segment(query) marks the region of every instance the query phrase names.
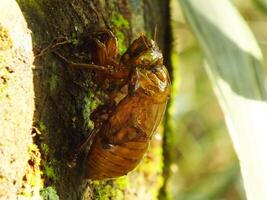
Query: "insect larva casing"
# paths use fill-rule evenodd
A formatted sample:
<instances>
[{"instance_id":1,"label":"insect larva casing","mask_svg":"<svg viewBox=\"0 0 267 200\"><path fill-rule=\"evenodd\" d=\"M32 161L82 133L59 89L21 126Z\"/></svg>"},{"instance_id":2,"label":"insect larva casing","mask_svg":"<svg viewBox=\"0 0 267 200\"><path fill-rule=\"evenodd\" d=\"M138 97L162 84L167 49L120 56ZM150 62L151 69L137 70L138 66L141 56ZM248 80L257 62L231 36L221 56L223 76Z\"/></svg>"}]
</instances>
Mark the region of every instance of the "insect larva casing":
<instances>
[{"instance_id":1,"label":"insect larva casing","mask_svg":"<svg viewBox=\"0 0 267 200\"><path fill-rule=\"evenodd\" d=\"M141 141L143 142L129 142L119 145L110 145L106 144L101 137L97 136L96 137L90 149L85 165L87 168L86 172L87 172L86 176L92 180L96 179L100 179L113 178L125 175L136 167L142 158L146 151L148 147L149 142Z\"/></svg>"}]
</instances>

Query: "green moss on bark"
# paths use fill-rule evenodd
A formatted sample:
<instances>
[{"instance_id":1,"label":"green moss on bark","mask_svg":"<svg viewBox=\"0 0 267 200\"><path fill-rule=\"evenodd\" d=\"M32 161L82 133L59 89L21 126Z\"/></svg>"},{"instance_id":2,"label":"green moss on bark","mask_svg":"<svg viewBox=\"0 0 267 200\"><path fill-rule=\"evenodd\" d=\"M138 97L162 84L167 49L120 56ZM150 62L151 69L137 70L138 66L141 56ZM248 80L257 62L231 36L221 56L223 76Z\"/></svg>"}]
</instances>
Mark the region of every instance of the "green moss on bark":
<instances>
[{"instance_id":1,"label":"green moss on bark","mask_svg":"<svg viewBox=\"0 0 267 200\"><path fill-rule=\"evenodd\" d=\"M114 180L115 181L109 180L105 181L92 181L92 187L93 185L96 200L121 200L125 199L125 197L124 192L128 185L129 184L128 179L128 178L124 176Z\"/></svg>"},{"instance_id":2,"label":"green moss on bark","mask_svg":"<svg viewBox=\"0 0 267 200\"><path fill-rule=\"evenodd\" d=\"M42 155L42 159L40 163L42 172L42 177L45 181L46 183L48 182L52 185L53 185L59 180L59 176L57 168L58 164L59 164L57 160L54 158L53 153L55 150L53 147L47 144L49 135L49 131L47 127L43 121L40 121L38 124L38 128L40 131L40 132L38 136L40 139L37 141L40 143L39 146L41 150Z\"/></svg>"},{"instance_id":3,"label":"green moss on bark","mask_svg":"<svg viewBox=\"0 0 267 200\"><path fill-rule=\"evenodd\" d=\"M47 187L43 189L40 191L40 195L42 196L43 200L59 200L59 196L58 196L55 188L50 186L48 187Z\"/></svg>"},{"instance_id":4,"label":"green moss on bark","mask_svg":"<svg viewBox=\"0 0 267 200\"><path fill-rule=\"evenodd\" d=\"M127 48L126 44L125 33L121 31L130 28L128 20L121 14L118 12L113 11L111 15L110 22L114 28L115 34L118 40L119 49L119 53L123 53L125 52Z\"/></svg>"}]
</instances>

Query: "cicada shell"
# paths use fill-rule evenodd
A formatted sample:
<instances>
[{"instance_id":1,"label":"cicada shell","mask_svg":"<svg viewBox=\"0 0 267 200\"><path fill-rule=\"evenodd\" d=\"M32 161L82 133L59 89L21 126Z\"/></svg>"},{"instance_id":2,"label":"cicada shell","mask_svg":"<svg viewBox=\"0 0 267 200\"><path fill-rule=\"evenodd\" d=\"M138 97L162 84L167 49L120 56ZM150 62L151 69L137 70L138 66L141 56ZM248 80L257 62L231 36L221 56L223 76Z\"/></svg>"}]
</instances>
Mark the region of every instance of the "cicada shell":
<instances>
[{"instance_id":1,"label":"cicada shell","mask_svg":"<svg viewBox=\"0 0 267 200\"><path fill-rule=\"evenodd\" d=\"M86 177L93 179L100 179L113 178L125 175L136 167L143 157L147 150L152 137L158 126L164 114L166 106L170 93L170 80L168 72L166 68L163 64L163 59L162 54L154 41L142 35L132 43L126 52L121 57L114 69L118 73L123 72L125 75L120 83L124 83L117 90L110 95L113 98L115 106L109 112L107 119L101 122L101 126L95 136L89 152L85 160L85 169ZM108 42L106 40L102 42L104 45ZM106 77L115 78L108 74ZM108 61L101 61L102 64ZM123 96L117 100L118 96Z\"/></svg>"}]
</instances>

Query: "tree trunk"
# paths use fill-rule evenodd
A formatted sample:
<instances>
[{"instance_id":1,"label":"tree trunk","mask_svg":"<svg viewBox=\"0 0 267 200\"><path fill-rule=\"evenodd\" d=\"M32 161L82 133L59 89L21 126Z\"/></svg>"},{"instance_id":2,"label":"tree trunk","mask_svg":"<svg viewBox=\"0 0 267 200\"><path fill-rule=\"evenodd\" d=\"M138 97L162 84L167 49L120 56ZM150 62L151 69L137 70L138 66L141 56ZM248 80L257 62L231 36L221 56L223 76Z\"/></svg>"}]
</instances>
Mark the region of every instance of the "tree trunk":
<instances>
[{"instance_id":1,"label":"tree trunk","mask_svg":"<svg viewBox=\"0 0 267 200\"><path fill-rule=\"evenodd\" d=\"M124 51L132 40L142 33L150 37L154 35L155 27L157 27L157 41L166 58L168 57L169 44L165 42L169 41L168 18L168 1L158 1L146 0L141 1L129 0L82 0L78 1L72 0L65 1L57 0L38 0L34 1L16 0L26 20L32 35L33 49L35 56L34 64L35 66L30 74L26 76L22 75L26 80L33 78L33 89L24 79L21 87L27 91L24 95L19 92L13 96L19 101L26 101L27 110L18 105L15 111L10 108L7 112L27 120L27 123L23 121L18 121L19 125L14 127L22 132L28 141L31 136L29 124L33 116L34 121L33 126L35 135L33 139L38 146L41 153L41 160L36 146L30 145L29 158L24 156L20 158L26 164L30 165L34 175L40 176L37 163L41 161L40 168L42 175L42 179L34 178L35 183L28 184L32 179L23 173L30 174L25 168L20 168L20 174L16 178L23 181L22 188L8 193L15 194L18 190L21 195L34 195L35 188L43 187L41 194L44 199L124 199L152 199L156 196L161 183L161 167L156 167L161 165L161 140L152 142L150 152L138 169L126 177L107 181L91 181L83 178L81 161L77 161L77 166L71 169L67 165L68 159L77 146L83 142L93 126L90 120L90 114L100 103L99 97L101 93L91 79L92 73L88 71L71 69L63 63L46 48L56 39L64 37L73 42L72 44L63 45L57 49L67 57L79 61L74 53L78 54L74 47L76 42L80 41L83 36L91 31L105 28L111 29L118 38L120 54ZM28 68L24 70L30 72L31 55L27 53L24 65ZM22 153L27 155L27 146L31 142L27 142L20 151L14 153L19 157ZM35 102L34 116L32 115L31 102ZM18 113L19 109L23 109L25 117ZM14 177L3 176L9 178L10 186ZM17 139L20 136L16 133L13 137ZM11 168L11 164L5 163L7 167ZM31 193L27 192L27 188L31 188ZM4 149L4 153L11 151ZM10 122L4 121L4 125ZM18 180L17 185L22 183ZM12 101L12 105L17 105Z\"/></svg>"},{"instance_id":2,"label":"tree trunk","mask_svg":"<svg viewBox=\"0 0 267 200\"><path fill-rule=\"evenodd\" d=\"M0 86L0 139L0 199L16 199L17 193L19 193L25 171L29 170L27 163L29 156L27 152L29 147L32 147L31 128L34 109L34 96L32 79L33 79L31 65L32 67L33 58L30 33L27 29L26 21L25 21L19 8L14 1L1 1L0 4Z\"/></svg>"}]
</instances>

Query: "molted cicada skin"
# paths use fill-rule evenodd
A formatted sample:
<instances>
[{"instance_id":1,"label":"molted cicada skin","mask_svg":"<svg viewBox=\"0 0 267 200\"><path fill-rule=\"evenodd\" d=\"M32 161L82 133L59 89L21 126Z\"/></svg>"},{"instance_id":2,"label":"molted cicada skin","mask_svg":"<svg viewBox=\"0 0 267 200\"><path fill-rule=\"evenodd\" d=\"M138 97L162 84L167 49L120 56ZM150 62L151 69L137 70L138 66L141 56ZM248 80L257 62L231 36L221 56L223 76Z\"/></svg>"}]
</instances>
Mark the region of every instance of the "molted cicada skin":
<instances>
[{"instance_id":1,"label":"molted cicada skin","mask_svg":"<svg viewBox=\"0 0 267 200\"><path fill-rule=\"evenodd\" d=\"M109 113L108 118L102 122L99 130L94 139L88 155L85 162L86 176L91 179L102 179L119 177L126 174L135 168L142 159L149 145L149 143L164 114L166 106L170 93L170 80L168 72L163 63L162 54L154 41L149 39L144 36L141 36L134 41L123 56L121 57L117 71L128 69L125 84L127 89L124 93L123 97Z\"/></svg>"},{"instance_id":2,"label":"molted cicada skin","mask_svg":"<svg viewBox=\"0 0 267 200\"><path fill-rule=\"evenodd\" d=\"M167 103L170 93L170 80L168 72L166 68L163 64L163 55L154 41L142 35L133 42L122 56L118 55L118 46L117 39L111 31L107 30L103 30L91 34L87 43L90 49L93 64L72 63L58 53L57 55L72 67L87 69L95 71L95 81L101 88L108 98L104 106L101 106L94 111L91 118L95 123L95 128L89 135L85 143L81 145L78 153L85 150L86 145L92 144L84 162L84 168L86 177L92 179L102 179L113 178L125 175L136 167L143 157L146 152L152 137L164 114Z\"/></svg>"}]
</instances>

